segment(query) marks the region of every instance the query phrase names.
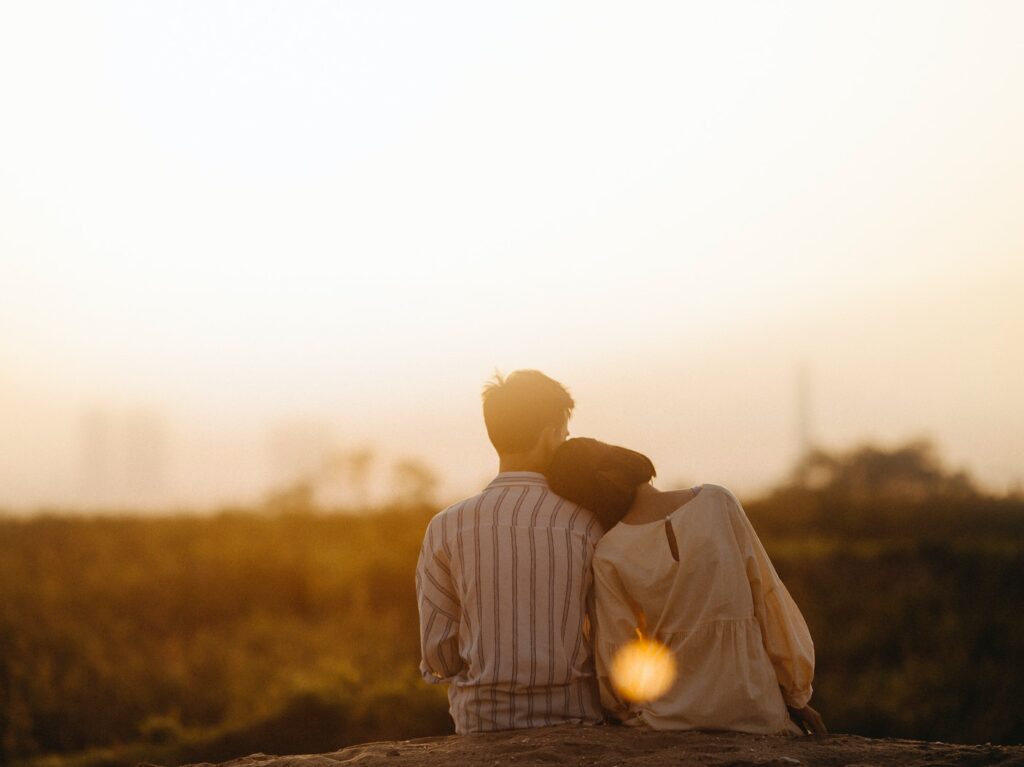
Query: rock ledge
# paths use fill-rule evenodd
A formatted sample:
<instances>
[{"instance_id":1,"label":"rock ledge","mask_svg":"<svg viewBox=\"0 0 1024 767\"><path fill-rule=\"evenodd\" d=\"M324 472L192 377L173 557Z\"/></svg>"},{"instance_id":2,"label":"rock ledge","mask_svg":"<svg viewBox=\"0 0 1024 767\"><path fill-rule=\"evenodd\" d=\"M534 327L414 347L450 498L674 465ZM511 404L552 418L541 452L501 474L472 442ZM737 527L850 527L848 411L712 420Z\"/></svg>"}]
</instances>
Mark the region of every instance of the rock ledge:
<instances>
[{"instance_id":1,"label":"rock ledge","mask_svg":"<svg viewBox=\"0 0 1024 767\"><path fill-rule=\"evenodd\" d=\"M800 738L705 732L659 732L640 728L562 726L539 729L361 744L326 754L279 756L256 754L222 763L219 767L335 767L344 763L366 767L446 767L450 765L480 765L510 767L569 765L576 767L664 767L682 765L705 767L865 767L872 765L938 766L945 765L1024 767L1024 746L966 745L891 739L871 739L849 735L811 736ZM188 767L213 767L209 762Z\"/></svg>"}]
</instances>

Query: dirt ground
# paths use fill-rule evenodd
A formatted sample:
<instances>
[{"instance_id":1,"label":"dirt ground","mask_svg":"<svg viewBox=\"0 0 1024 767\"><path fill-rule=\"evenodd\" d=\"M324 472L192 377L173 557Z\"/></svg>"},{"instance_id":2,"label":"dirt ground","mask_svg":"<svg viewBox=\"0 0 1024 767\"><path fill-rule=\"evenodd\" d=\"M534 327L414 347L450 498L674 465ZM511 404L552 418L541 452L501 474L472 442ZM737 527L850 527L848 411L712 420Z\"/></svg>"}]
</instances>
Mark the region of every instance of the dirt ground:
<instances>
[{"instance_id":1,"label":"dirt ground","mask_svg":"<svg viewBox=\"0 0 1024 767\"><path fill-rule=\"evenodd\" d=\"M567 725L540 729L362 744L326 754L282 756L254 755L222 763L219 767L334 767L342 763L367 767L436 767L451 765L484 765L494 767L571 765L575 767L661 767L684 765L707 767L864 767L871 765L899 765L916 766L965 765L972 767L995 765L1024 767L1024 746L965 745L890 739L875 740L851 735L810 736L801 738L701 732L659 732L646 729L617 727L587 727Z\"/></svg>"}]
</instances>

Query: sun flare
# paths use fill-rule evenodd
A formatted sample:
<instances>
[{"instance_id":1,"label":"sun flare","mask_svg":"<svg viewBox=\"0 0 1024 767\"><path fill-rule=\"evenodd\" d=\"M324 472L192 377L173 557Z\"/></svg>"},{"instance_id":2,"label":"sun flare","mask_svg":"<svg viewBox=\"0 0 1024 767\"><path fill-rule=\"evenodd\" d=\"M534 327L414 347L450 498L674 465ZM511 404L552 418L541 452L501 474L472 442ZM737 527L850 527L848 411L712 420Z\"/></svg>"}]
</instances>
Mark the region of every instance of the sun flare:
<instances>
[{"instance_id":1,"label":"sun flare","mask_svg":"<svg viewBox=\"0 0 1024 767\"><path fill-rule=\"evenodd\" d=\"M671 687L675 680L677 672L676 662L669 648L656 640L639 638L622 646L615 655L611 667L611 681L616 691L625 699L632 702L644 702L654 700L665 694Z\"/></svg>"}]
</instances>

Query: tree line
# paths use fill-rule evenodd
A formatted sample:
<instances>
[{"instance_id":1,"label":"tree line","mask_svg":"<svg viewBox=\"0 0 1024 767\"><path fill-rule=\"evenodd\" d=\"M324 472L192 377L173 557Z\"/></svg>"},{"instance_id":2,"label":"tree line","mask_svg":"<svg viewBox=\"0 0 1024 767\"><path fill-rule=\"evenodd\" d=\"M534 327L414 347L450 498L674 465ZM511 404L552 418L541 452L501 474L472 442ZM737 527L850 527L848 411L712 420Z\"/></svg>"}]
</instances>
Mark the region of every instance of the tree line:
<instances>
[{"instance_id":1,"label":"tree line","mask_svg":"<svg viewBox=\"0 0 1024 767\"><path fill-rule=\"evenodd\" d=\"M414 502L361 513L328 513L300 494L260 510L227 509L214 516L158 517L49 514L28 518L0 517L0 762L51 767L218 761L254 752L281 753L329 751L357 742L450 733L445 692L420 682L413 572L423 530L437 506ZM744 503L778 570L806 616L818 651L815 700L834 731L966 742L1024 742L1024 714L1016 701L1024 683L1024 579L1024 498L984 493L966 474L944 468L926 442L886 450L868 446L842 453L812 452L775 491Z\"/></svg>"}]
</instances>

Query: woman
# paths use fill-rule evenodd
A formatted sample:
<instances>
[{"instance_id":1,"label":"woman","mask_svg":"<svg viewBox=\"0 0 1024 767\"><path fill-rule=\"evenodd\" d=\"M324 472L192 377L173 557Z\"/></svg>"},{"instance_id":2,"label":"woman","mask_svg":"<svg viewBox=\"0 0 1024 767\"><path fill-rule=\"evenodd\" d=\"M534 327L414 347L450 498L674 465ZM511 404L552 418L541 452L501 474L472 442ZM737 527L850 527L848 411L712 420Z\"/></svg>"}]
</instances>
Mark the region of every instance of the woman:
<instances>
[{"instance_id":1,"label":"woman","mask_svg":"<svg viewBox=\"0 0 1024 767\"><path fill-rule=\"evenodd\" d=\"M656 472L649 458L639 453L593 439L569 439L557 450L547 474L550 486L556 493L593 511L606 530L593 559L596 602L596 662L602 702L610 715L627 724L646 724L655 729L712 729L774 734L826 731L820 716L810 705L814 660L813 644L806 623L775 570L736 497L725 487L710 484L677 491L659 491L650 483ZM617 694L608 676L614 653L635 637L638 628L670 649L677 664L677 677L668 692L656 700L630 704Z\"/></svg>"}]
</instances>

